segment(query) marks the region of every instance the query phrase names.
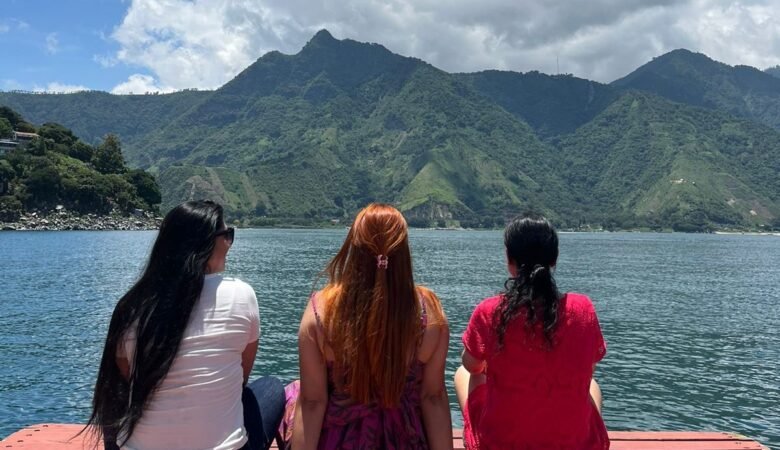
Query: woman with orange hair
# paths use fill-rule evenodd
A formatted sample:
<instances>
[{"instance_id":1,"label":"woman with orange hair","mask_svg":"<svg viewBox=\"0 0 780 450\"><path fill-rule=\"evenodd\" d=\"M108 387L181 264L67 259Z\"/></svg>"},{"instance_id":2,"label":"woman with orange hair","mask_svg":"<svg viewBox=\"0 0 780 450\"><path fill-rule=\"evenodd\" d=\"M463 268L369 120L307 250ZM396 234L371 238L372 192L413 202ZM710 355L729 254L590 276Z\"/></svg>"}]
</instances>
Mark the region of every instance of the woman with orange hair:
<instances>
[{"instance_id":1,"label":"woman with orange hair","mask_svg":"<svg viewBox=\"0 0 780 450\"><path fill-rule=\"evenodd\" d=\"M448 399L444 382L444 370L449 339L448 325L439 301L432 291L414 284L406 221L398 210L389 205L371 204L359 212L342 247L326 268L328 282L324 288L312 295L303 315L299 331L300 381L287 386L288 412L282 427L286 448L302 449L368 448L405 449L452 448L452 433Z\"/></svg>"}]
</instances>

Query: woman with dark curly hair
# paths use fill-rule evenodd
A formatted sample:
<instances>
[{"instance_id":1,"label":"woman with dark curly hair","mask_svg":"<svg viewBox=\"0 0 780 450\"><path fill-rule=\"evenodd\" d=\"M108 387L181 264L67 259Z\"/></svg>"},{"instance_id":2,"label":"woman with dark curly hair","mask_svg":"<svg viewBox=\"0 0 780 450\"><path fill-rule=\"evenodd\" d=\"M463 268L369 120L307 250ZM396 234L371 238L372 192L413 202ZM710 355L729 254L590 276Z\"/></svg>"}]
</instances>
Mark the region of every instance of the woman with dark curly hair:
<instances>
[{"instance_id":1,"label":"woman with dark curly hair","mask_svg":"<svg viewBox=\"0 0 780 450\"><path fill-rule=\"evenodd\" d=\"M502 294L483 300L476 308L464 333L462 363L455 376L455 388L464 418L464 439L469 449L501 449L506 448L594 450L609 449L609 441L601 413L601 394L598 386L592 378L596 364L605 356L606 348L593 304L587 296L575 293L559 294L552 274L558 255L558 236L546 219L526 217L512 221L506 228L504 236L509 277Z\"/></svg>"}]
</instances>

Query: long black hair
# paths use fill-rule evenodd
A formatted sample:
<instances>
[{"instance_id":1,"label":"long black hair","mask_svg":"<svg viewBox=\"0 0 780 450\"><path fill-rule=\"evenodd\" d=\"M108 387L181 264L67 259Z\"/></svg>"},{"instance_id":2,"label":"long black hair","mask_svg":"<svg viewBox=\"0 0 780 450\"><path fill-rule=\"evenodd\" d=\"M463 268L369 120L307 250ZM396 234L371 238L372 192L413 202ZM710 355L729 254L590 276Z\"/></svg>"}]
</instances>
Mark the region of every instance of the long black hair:
<instances>
[{"instance_id":1,"label":"long black hair","mask_svg":"<svg viewBox=\"0 0 780 450\"><path fill-rule=\"evenodd\" d=\"M558 307L561 297L552 274L552 269L556 263L558 255L558 237L552 225L542 217L524 217L515 219L506 226L504 234L504 241L508 258L517 268L516 276L509 278L505 283L505 288L500 305L496 310L498 322L497 332L499 348L503 347L507 327L521 312L525 312L527 327L533 327L540 321L546 342L550 348L553 344L553 336L558 318Z\"/></svg>"},{"instance_id":2,"label":"long black hair","mask_svg":"<svg viewBox=\"0 0 780 450\"><path fill-rule=\"evenodd\" d=\"M87 426L93 425L98 433L108 440L122 438L124 444L131 435L152 395L167 374L175 358L193 309L202 291L207 263L214 249L216 234L224 221L222 206L210 201L196 201L181 204L172 209L163 220L147 264L140 278L118 302L111 318L93 396L93 408ZM137 340L128 380L121 375L116 362L117 349L131 326L135 329Z\"/></svg>"}]
</instances>

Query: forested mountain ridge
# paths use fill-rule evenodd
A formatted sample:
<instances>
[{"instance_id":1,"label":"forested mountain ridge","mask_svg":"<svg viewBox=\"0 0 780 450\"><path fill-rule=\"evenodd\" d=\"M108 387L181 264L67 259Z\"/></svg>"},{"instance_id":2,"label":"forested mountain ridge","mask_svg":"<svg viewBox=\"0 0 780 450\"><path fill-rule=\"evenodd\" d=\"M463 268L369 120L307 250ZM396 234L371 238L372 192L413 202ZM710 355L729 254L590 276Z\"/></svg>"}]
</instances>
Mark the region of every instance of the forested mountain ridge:
<instances>
[{"instance_id":1,"label":"forested mountain ridge","mask_svg":"<svg viewBox=\"0 0 780 450\"><path fill-rule=\"evenodd\" d=\"M368 200L395 202L416 225L459 224L467 226L500 225L507 216L529 209L543 212L564 226L650 227L701 230L728 227L768 228L780 226L779 178L780 132L733 116L758 119L740 111L707 111L722 106L723 102L710 104L695 96L672 101L617 82L607 85L566 75L488 71L471 74L448 74L420 60L396 55L379 45L337 40L323 29L296 55L269 52L216 91L140 96L133 104L121 96L0 94L0 104L22 105L34 122L47 111L65 124L75 122L88 136L97 136L122 122L122 115L143 115L121 130L129 163L152 170L161 182L164 208L187 198L209 197L226 204L231 214L255 223L308 223L349 217ZM111 102L117 114L101 122L99 115L73 115L74 98L85 102L80 109L99 111ZM700 79L708 86L724 78L704 73L680 82L682 86ZM687 64L688 54L675 57ZM771 94L774 85L762 80Z\"/></svg>"},{"instance_id":2,"label":"forested mountain ridge","mask_svg":"<svg viewBox=\"0 0 780 450\"><path fill-rule=\"evenodd\" d=\"M780 79L768 73L749 66L731 66L713 60L703 54L680 49L658 57L626 76L610 84L615 87L637 89L654 93L677 102L723 111L736 116L742 117L780 129Z\"/></svg>"}]
</instances>

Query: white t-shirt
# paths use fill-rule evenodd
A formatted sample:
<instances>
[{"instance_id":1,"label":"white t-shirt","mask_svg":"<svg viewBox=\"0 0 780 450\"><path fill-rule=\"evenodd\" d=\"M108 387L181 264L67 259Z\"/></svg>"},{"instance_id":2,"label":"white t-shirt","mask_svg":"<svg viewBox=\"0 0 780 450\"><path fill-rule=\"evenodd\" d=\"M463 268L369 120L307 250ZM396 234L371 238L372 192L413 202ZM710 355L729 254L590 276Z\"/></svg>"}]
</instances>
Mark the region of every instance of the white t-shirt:
<instances>
[{"instance_id":1,"label":"white t-shirt","mask_svg":"<svg viewBox=\"0 0 780 450\"><path fill-rule=\"evenodd\" d=\"M259 317L257 300L253 288L238 279L224 277L220 274L208 274L205 279L202 293L194 308L176 357L169 371L152 397L129 439L122 448L128 450L192 450L201 449L230 450L240 449L248 440L243 425L243 409L241 401L243 378L241 355L246 346L259 339ZM132 367L135 344L135 327L131 327L118 351L119 356L126 356Z\"/></svg>"}]
</instances>

